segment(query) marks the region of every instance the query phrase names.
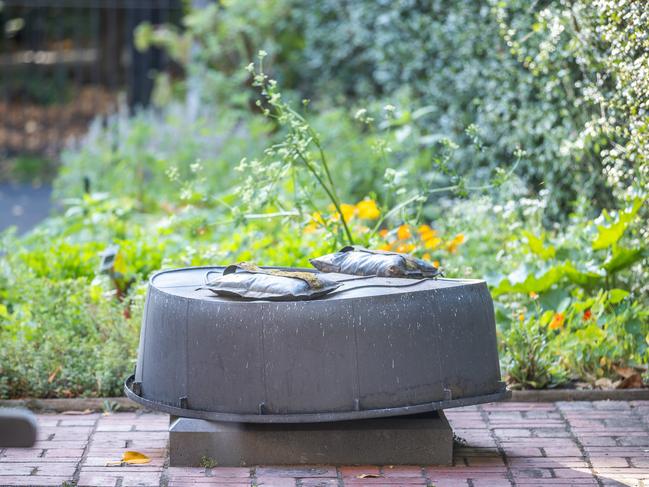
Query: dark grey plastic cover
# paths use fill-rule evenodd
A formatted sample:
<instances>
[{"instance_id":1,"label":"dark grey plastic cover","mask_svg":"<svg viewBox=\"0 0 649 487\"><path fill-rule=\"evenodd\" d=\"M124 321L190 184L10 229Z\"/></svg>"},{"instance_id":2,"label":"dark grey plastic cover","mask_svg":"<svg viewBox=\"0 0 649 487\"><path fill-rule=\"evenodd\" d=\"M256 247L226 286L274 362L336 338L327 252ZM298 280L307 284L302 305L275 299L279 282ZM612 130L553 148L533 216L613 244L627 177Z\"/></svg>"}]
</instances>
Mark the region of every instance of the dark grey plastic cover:
<instances>
[{"instance_id":1,"label":"dark grey plastic cover","mask_svg":"<svg viewBox=\"0 0 649 487\"><path fill-rule=\"evenodd\" d=\"M145 406L179 416L238 422L318 422L409 414L498 400L508 395L500 376L492 301L484 281L445 279L411 279L376 277L350 280L350 276L330 273L328 277L342 285L333 293L311 301L245 301L218 296L200 287L207 272L221 274L223 267L181 269L159 272L150 278L135 375L126 382L126 395Z\"/></svg>"},{"instance_id":2,"label":"dark grey plastic cover","mask_svg":"<svg viewBox=\"0 0 649 487\"><path fill-rule=\"evenodd\" d=\"M372 250L357 246L348 246L335 253L311 259L310 263L321 272L329 272L364 276L427 278L438 276L442 272L430 263L407 254L377 250Z\"/></svg>"}]
</instances>

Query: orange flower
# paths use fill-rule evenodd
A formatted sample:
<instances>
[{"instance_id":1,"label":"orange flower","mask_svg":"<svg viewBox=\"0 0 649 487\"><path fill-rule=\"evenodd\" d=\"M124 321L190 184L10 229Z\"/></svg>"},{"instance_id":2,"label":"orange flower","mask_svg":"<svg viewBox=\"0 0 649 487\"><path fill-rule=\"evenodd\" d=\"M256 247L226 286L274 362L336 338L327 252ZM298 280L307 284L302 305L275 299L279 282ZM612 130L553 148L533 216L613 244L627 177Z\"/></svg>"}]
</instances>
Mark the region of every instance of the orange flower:
<instances>
[{"instance_id":1,"label":"orange flower","mask_svg":"<svg viewBox=\"0 0 649 487\"><path fill-rule=\"evenodd\" d=\"M399 227L397 231L397 237L401 240L405 240L411 237L412 236L411 231L409 225L404 224Z\"/></svg>"},{"instance_id":2,"label":"orange flower","mask_svg":"<svg viewBox=\"0 0 649 487\"><path fill-rule=\"evenodd\" d=\"M392 245L388 243L385 243L378 248L379 250L388 251L392 250Z\"/></svg>"},{"instance_id":3,"label":"orange flower","mask_svg":"<svg viewBox=\"0 0 649 487\"><path fill-rule=\"evenodd\" d=\"M555 330L560 328L564 325L565 317L564 313L556 313L553 318L549 325L550 330Z\"/></svg>"},{"instance_id":4,"label":"orange flower","mask_svg":"<svg viewBox=\"0 0 649 487\"><path fill-rule=\"evenodd\" d=\"M388 235L389 231L388 230L384 228L379 231L379 235L383 238L384 238Z\"/></svg>"},{"instance_id":5,"label":"orange flower","mask_svg":"<svg viewBox=\"0 0 649 487\"><path fill-rule=\"evenodd\" d=\"M356 207L358 214L359 218L364 219L374 220L380 217L380 212L377 206L375 201L371 199L366 199L357 203Z\"/></svg>"},{"instance_id":6,"label":"orange flower","mask_svg":"<svg viewBox=\"0 0 649 487\"><path fill-rule=\"evenodd\" d=\"M432 263L434 267L439 268L440 266L440 262L438 260L434 260Z\"/></svg>"},{"instance_id":7,"label":"orange flower","mask_svg":"<svg viewBox=\"0 0 649 487\"><path fill-rule=\"evenodd\" d=\"M421 238L424 243L424 246L428 249L435 249L440 245L442 241L437 235L437 231L433 229L428 225L423 224L418 229Z\"/></svg>"},{"instance_id":8,"label":"orange flower","mask_svg":"<svg viewBox=\"0 0 649 487\"><path fill-rule=\"evenodd\" d=\"M437 231L433 229L428 225L424 224L419 227L418 230L423 241L428 240L436 236L437 236Z\"/></svg>"},{"instance_id":9,"label":"orange flower","mask_svg":"<svg viewBox=\"0 0 649 487\"><path fill-rule=\"evenodd\" d=\"M529 296L531 299L536 300L538 298L538 294L536 292L532 291L529 294Z\"/></svg>"},{"instance_id":10,"label":"orange flower","mask_svg":"<svg viewBox=\"0 0 649 487\"><path fill-rule=\"evenodd\" d=\"M523 322L525 319L525 315L522 313L520 313L518 318L520 322Z\"/></svg>"},{"instance_id":11,"label":"orange flower","mask_svg":"<svg viewBox=\"0 0 649 487\"><path fill-rule=\"evenodd\" d=\"M583 321L587 321L591 319L592 317L592 313L590 309L586 309L584 312L582 317Z\"/></svg>"}]
</instances>

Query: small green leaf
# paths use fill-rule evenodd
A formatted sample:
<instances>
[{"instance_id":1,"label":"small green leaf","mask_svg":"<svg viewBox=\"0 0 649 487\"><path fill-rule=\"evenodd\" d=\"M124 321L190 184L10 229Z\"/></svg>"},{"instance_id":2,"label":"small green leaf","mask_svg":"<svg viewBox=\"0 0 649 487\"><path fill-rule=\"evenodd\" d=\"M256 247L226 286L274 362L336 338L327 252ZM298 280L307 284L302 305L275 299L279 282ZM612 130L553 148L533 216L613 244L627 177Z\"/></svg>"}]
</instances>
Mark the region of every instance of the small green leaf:
<instances>
[{"instance_id":1,"label":"small green leaf","mask_svg":"<svg viewBox=\"0 0 649 487\"><path fill-rule=\"evenodd\" d=\"M513 293L523 293L527 294L531 292L541 293L548 290L565 276L566 265L560 265L547 268L546 270L536 273L528 273L524 267L519 268L508 276L508 278L502 280L493 291L494 295Z\"/></svg>"},{"instance_id":2,"label":"small green leaf","mask_svg":"<svg viewBox=\"0 0 649 487\"><path fill-rule=\"evenodd\" d=\"M547 260L554 258L556 254L556 249L552 246L545 246L545 245L542 239L537 237L529 231L522 232L527 239L531 251L542 259Z\"/></svg>"},{"instance_id":3,"label":"small green leaf","mask_svg":"<svg viewBox=\"0 0 649 487\"><path fill-rule=\"evenodd\" d=\"M618 216L615 222L608 226L597 225L598 234L592 244L592 248L595 250L599 250L610 247L619 241L628 227L632 222L634 218L643 204L643 200L638 198L634 202L632 207L624 211L619 212Z\"/></svg>"},{"instance_id":4,"label":"small green leaf","mask_svg":"<svg viewBox=\"0 0 649 487\"><path fill-rule=\"evenodd\" d=\"M630 294L628 291L621 289L613 289L609 291L609 300L612 304L616 304L620 302Z\"/></svg>"},{"instance_id":5,"label":"small green leaf","mask_svg":"<svg viewBox=\"0 0 649 487\"><path fill-rule=\"evenodd\" d=\"M631 249L623 247L615 247L610 258L601 266L610 274L617 272L631 266L644 257L647 250L642 248Z\"/></svg>"}]
</instances>

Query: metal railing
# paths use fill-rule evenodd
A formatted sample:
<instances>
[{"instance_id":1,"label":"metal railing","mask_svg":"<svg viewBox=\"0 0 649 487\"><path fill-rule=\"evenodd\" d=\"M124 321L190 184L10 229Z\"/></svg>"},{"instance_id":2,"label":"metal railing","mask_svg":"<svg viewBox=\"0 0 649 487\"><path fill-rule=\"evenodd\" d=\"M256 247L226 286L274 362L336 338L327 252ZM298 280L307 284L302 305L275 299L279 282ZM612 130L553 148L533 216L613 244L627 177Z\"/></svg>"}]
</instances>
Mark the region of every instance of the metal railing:
<instances>
[{"instance_id":1,"label":"metal railing","mask_svg":"<svg viewBox=\"0 0 649 487\"><path fill-rule=\"evenodd\" d=\"M134 47L133 32L137 25L145 21L155 24L178 23L182 15L182 0L0 0L0 160L22 154L36 154L54 158L68 140L83 134L92 118L115 110L120 102L135 107L148 104L153 86L153 72L171 68L171 62L162 51L154 49L141 53Z\"/></svg>"}]
</instances>

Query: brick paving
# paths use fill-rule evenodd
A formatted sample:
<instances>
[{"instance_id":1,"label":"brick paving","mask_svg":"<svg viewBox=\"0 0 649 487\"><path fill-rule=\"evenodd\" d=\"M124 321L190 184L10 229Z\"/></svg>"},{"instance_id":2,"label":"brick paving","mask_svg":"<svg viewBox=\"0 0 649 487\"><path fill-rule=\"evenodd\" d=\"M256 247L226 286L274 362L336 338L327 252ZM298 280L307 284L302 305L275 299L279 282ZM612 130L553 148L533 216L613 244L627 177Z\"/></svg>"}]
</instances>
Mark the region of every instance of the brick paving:
<instances>
[{"instance_id":1,"label":"brick paving","mask_svg":"<svg viewBox=\"0 0 649 487\"><path fill-rule=\"evenodd\" d=\"M346 467L316 466L232 468L170 468L167 464L168 416L154 413L117 413L106 416L97 413L80 416L45 414L37 416L40 427L38 443L32 449L0 449L0 486L73 486L120 487L143 486L178 487L191 485L236 487L251 486L293 487L394 486L480 487L521 486L626 486L649 487L649 401L603 401L599 402L520 403L500 403L445 411L458 439L452 467L417 466L352 466ZM139 451L151 457L151 463L144 465L106 467L106 461L119 460L126 449Z\"/></svg>"}]
</instances>

